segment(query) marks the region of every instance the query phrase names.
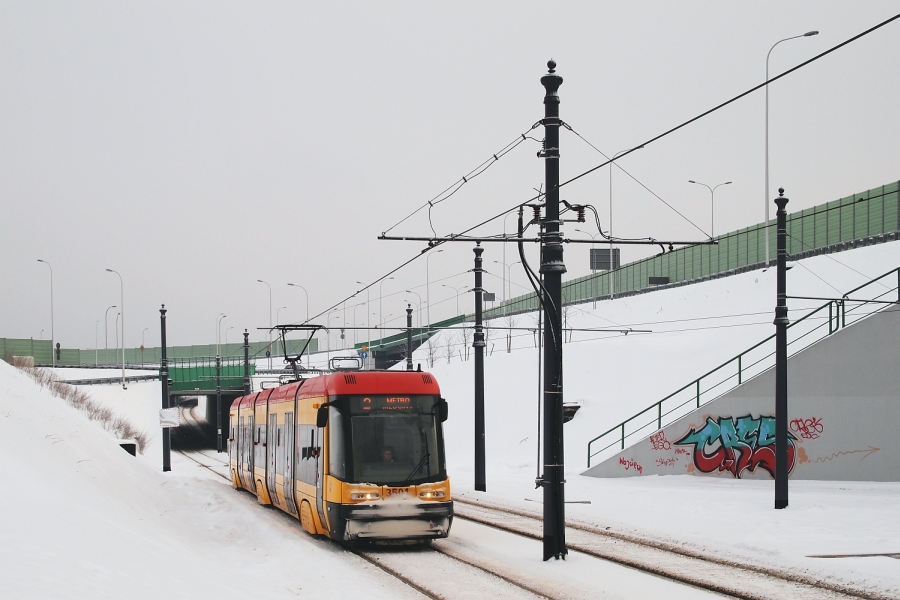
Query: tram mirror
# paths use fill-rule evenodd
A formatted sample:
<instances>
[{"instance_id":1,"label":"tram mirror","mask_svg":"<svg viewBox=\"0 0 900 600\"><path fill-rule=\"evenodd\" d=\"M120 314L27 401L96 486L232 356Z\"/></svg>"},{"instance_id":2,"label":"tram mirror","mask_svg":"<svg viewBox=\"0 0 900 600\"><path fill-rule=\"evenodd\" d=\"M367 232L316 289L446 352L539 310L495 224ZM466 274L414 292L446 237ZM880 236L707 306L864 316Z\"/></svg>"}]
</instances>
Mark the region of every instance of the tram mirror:
<instances>
[{"instance_id":1,"label":"tram mirror","mask_svg":"<svg viewBox=\"0 0 900 600\"><path fill-rule=\"evenodd\" d=\"M319 407L317 411L316 425L319 429L325 427L328 421L328 404L326 403Z\"/></svg>"},{"instance_id":2,"label":"tram mirror","mask_svg":"<svg viewBox=\"0 0 900 600\"><path fill-rule=\"evenodd\" d=\"M441 422L445 422L448 417L448 405L447 401L443 398L439 398L435 405L437 419Z\"/></svg>"}]
</instances>

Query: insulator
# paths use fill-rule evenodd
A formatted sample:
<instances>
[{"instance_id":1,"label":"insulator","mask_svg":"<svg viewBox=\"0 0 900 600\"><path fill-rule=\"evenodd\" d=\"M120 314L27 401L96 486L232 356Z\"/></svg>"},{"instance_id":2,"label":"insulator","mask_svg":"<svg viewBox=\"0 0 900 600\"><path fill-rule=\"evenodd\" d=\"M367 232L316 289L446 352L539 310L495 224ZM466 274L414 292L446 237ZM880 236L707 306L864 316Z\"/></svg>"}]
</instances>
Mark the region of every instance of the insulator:
<instances>
[{"instance_id":1,"label":"insulator","mask_svg":"<svg viewBox=\"0 0 900 600\"><path fill-rule=\"evenodd\" d=\"M585 222L585 214L586 208L583 206L576 206L577 213L578 215L577 220L580 224Z\"/></svg>"},{"instance_id":2,"label":"insulator","mask_svg":"<svg viewBox=\"0 0 900 600\"><path fill-rule=\"evenodd\" d=\"M534 221L538 223L541 219L541 208L542 207L533 205L530 207L532 207L534 214Z\"/></svg>"}]
</instances>

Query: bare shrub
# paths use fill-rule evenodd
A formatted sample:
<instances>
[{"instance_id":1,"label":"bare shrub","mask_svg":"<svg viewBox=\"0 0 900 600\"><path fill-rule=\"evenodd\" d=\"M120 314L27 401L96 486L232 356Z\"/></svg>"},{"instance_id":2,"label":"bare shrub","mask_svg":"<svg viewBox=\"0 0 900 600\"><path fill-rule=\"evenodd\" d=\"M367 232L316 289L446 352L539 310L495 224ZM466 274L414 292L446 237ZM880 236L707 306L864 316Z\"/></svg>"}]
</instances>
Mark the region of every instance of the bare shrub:
<instances>
[{"instance_id":1,"label":"bare shrub","mask_svg":"<svg viewBox=\"0 0 900 600\"><path fill-rule=\"evenodd\" d=\"M19 357L15 357L11 364L30 376L42 389L46 388L51 394L64 400L87 415L90 420L97 421L108 431L113 432L120 439L135 439L138 450L142 454L149 441L149 435L145 432L138 430L121 416L116 416L112 410L96 402L83 390L59 380L55 374L46 369L25 366L25 360L19 361Z\"/></svg>"}]
</instances>

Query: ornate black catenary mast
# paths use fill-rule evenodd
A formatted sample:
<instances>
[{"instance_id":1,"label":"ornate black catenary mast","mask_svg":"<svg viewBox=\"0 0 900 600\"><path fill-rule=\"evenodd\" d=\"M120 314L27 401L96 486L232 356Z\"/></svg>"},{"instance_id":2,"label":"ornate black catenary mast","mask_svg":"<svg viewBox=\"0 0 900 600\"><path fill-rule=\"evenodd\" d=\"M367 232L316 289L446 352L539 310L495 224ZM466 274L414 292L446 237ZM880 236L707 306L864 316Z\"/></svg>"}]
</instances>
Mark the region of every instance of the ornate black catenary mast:
<instances>
[{"instance_id":1,"label":"ornate black catenary mast","mask_svg":"<svg viewBox=\"0 0 900 600\"><path fill-rule=\"evenodd\" d=\"M544 396L543 400L544 432L543 438L544 454L543 474L539 483L543 488L544 523L543 528L543 559L564 558L567 553L565 542L563 426L563 404L561 279L566 270L563 260L563 251L559 213L559 99L557 92L564 79L555 73L556 63L552 59L548 62L549 72L540 79L546 92L544 97L545 115L543 122L545 133L543 148L539 155L545 159L545 213L540 272L543 276L545 292L544 319L546 325L544 331L545 354L544 361Z\"/></svg>"},{"instance_id":2,"label":"ornate black catenary mast","mask_svg":"<svg viewBox=\"0 0 900 600\"><path fill-rule=\"evenodd\" d=\"M783 196L785 189L779 188L779 196L775 201L777 208L777 255L776 259L777 299L774 323L776 327L776 378L775 400L776 408L776 435L775 504L776 510L788 507L788 477L789 473L788 448L788 398L787 375L787 328L789 323L786 299L786 205L789 200Z\"/></svg>"}]
</instances>

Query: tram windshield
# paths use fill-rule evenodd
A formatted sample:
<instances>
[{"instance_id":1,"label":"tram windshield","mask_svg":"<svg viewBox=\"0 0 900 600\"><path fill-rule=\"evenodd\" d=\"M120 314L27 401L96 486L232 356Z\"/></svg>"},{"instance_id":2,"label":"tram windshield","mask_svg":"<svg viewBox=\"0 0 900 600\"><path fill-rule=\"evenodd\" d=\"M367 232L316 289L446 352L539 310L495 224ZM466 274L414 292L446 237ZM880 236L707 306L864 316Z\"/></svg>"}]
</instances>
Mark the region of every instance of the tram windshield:
<instances>
[{"instance_id":1,"label":"tram windshield","mask_svg":"<svg viewBox=\"0 0 900 600\"><path fill-rule=\"evenodd\" d=\"M436 416L435 404L439 399L433 396L399 396L374 395L370 396L343 396L331 400L330 472L336 477L352 483L367 483L381 485L401 486L445 480L443 440L440 423Z\"/></svg>"}]
</instances>

